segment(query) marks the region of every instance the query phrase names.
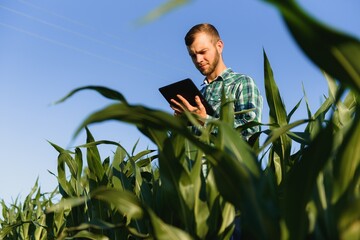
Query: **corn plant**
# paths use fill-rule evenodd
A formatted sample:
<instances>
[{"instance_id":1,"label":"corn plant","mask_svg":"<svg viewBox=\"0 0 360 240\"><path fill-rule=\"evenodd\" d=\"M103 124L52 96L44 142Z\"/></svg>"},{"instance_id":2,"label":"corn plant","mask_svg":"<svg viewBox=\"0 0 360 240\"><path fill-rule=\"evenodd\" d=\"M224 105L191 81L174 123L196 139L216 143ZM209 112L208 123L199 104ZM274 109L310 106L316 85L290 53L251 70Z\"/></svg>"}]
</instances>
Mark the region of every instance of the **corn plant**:
<instances>
[{"instance_id":1,"label":"corn plant","mask_svg":"<svg viewBox=\"0 0 360 240\"><path fill-rule=\"evenodd\" d=\"M44 212L46 208L52 206L54 199L58 193L56 189L51 193L42 194L40 188L38 185L38 179L30 192L25 198L24 203L17 199L16 199L14 203L9 206L8 207L2 199L1 203L2 207L2 219L0 219L0 224L1 228L0 233L0 239L48 239L54 237L48 232L49 228L56 236L57 232L58 226L53 226L48 224L45 212ZM61 215L59 222L63 222L63 216ZM59 216L56 212L53 216Z\"/></svg>"}]
</instances>

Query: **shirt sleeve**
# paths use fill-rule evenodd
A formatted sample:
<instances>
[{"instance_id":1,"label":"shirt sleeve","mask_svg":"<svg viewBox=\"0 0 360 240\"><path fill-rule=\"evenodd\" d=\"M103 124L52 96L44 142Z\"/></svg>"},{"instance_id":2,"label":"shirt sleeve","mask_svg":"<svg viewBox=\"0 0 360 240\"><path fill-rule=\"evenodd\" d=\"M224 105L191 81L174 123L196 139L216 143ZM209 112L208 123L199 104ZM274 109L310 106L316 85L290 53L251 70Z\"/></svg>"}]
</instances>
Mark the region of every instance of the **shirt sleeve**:
<instances>
[{"instance_id":1,"label":"shirt sleeve","mask_svg":"<svg viewBox=\"0 0 360 240\"><path fill-rule=\"evenodd\" d=\"M251 110L245 113L235 114L234 127L236 128L252 121L261 122L262 98L256 85L253 79L245 75L242 79L236 92L235 97L234 109L235 113L246 110ZM251 135L260 130L259 125L254 127L248 128L241 132L242 136L247 140L249 139Z\"/></svg>"}]
</instances>

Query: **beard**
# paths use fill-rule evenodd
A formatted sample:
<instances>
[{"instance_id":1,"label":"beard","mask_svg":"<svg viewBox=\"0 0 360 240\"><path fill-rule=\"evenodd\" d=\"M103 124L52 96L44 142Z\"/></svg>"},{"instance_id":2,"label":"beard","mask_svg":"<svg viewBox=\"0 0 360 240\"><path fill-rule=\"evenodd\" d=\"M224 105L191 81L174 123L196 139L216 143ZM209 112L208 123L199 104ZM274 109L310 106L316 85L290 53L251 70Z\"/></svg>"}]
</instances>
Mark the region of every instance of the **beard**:
<instances>
[{"instance_id":1,"label":"beard","mask_svg":"<svg viewBox=\"0 0 360 240\"><path fill-rule=\"evenodd\" d=\"M204 69L201 69L201 67L197 67L197 68L200 72L202 75L207 76L211 75L215 70L219 62L220 56L221 55L217 52L214 57L213 61L212 61L208 63L208 67Z\"/></svg>"}]
</instances>

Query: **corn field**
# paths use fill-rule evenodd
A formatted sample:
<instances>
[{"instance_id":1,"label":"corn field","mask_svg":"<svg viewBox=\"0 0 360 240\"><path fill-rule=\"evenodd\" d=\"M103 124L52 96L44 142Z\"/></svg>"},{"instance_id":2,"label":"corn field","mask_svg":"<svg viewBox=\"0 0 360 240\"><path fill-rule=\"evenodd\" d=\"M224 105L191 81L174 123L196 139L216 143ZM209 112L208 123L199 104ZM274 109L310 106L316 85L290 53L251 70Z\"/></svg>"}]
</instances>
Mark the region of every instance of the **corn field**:
<instances>
[{"instance_id":1,"label":"corn field","mask_svg":"<svg viewBox=\"0 0 360 240\"><path fill-rule=\"evenodd\" d=\"M269 59L264 50L264 82L269 110L269 123L250 123L237 129L232 128L234 114L232 102L222 99L221 117L202 128L199 136L193 134L187 122L198 125L197 119L188 112L182 117L174 117L168 113L129 103L120 92L100 86L88 86L77 88L61 99L60 103L83 91L91 90L108 99L110 104L104 108L91 114L80 125L75 134L85 129L87 136L86 143L69 151L53 143L49 143L58 153L56 178L59 186L51 193L40 193L38 181L23 202L16 202L8 206L2 201L2 216L0 220L0 239L180 239L231 239L235 228L240 228L240 239L360 239L360 107L358 103L360 91L360 44L359 40L324 26L311 18L292 1L269 0L281 13L289 31L307 56L322 70L329 90L322 105L313 114L306 102L307 116L300 120L292 121L292 117L302 103L302 99L287 113L276 83ZM136 146L129 152L116 142L109 140L96 141L90 130L91 124L112 120L134 124L138 130L155 144L156 148L137 151ZM244 141L239 133L242 129L254 126L261 125L262 131L252 136L250 143ZM103 144L113 145L116 150L113 155L103 158L97 148ZM211 134L213 127L218 129L218 136ZM261 167L262 161L267 161L266 168ZM300 146L293 153L294 145ZM300 126L304 131L295 131ZM260 141L261 135L266 140Z\"/></svg>"}]
</instances>

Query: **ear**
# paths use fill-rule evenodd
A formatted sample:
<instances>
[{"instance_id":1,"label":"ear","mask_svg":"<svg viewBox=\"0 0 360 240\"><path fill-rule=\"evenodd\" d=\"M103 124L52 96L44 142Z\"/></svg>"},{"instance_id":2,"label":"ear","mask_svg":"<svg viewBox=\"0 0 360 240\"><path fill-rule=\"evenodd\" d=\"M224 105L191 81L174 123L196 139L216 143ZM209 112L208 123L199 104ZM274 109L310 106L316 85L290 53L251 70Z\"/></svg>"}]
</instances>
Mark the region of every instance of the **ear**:
<instances>
[{"instance_id":1,"label":"ear","mask_svg":"<svg viewBox=\"0 0 360 240\"><path fill-rule=\"evenodd\" d=\"M223 47L224 49L224 44L222 40L221 39L217 41L216 46L217 49L219 53L222 53Z\"/></svg>"}]
</instances>

